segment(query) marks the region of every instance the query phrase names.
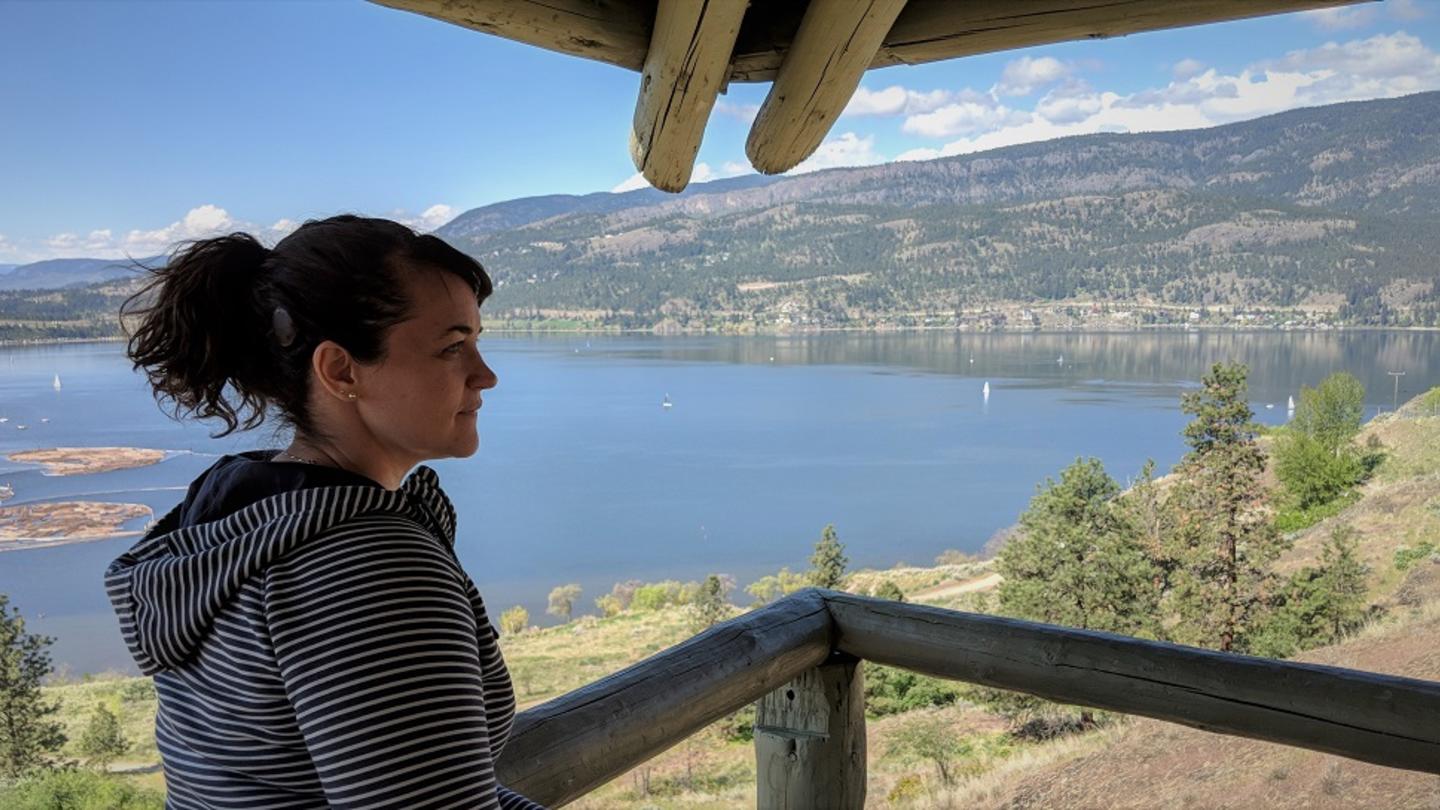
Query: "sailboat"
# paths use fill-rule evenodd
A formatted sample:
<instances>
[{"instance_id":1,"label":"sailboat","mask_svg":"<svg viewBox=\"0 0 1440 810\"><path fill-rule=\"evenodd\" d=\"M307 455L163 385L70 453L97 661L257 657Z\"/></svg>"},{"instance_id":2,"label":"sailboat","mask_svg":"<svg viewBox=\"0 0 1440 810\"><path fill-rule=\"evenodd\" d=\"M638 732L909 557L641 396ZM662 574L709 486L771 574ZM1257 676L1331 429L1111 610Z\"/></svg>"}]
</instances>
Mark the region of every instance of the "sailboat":
<instances>
[{"instance_id":1,"label":"sailboat","mask_svg":"<svg viewBox=\"0 0 1440 810\"><path fill-rule=\"evenodd\" d=\"M1295 411L1295 402L1292 394L1288 399L1287 406L1287 410L1291 411Z\"/></svg>"},{"instance_id":2,"label":"sailboat","mask_svg":"<svg viewBox=\"0 0 1440 810\"><path fill-rule=\"evenodd\" d=\"M661 405L662 409L670 409L674 406L667 393L664 396Z\"/></svg>"},{"instance_id":3,"label":"sailboat","mask_svg":"<svg viewBox=\"0 0 1440 810\"><path fill-rule=\"evenodd\" d=\"M983 386L982 390L982 394L984 398L988 399L990 395L990 385L988 381L986 381Z\"/></svg>"},{"instance_id":4,"label":"sailboat","mask_svg":"<svg viewBox=\"0 0 1440 810\"><path fill-rule=\"evenodd\" d=\"M60 378L58 374L56 374L53 379L52 386L54 390L61 390L62 386Z\"/></svg>"}]
</instances>

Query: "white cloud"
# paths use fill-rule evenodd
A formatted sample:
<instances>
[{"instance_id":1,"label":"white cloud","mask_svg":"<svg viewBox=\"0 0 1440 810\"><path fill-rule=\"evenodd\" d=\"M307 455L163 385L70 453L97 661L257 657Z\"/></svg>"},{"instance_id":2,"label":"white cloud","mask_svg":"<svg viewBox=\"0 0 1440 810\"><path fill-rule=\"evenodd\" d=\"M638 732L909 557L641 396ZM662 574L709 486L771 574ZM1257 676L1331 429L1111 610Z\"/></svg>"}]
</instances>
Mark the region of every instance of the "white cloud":
<instances>
[{"instance_id":1,"label":"white cloud","mask_svg":"<svg viewBox=\"0 0 1440 810\"><path fill-rule=\"evenodd\" d=\"M690 184L703 183L749 173L755 171L746 163L735 161L726 161L718 170L705 162L696 163L692 170ZM611 193L619 193L650 187L649 182L638 172L610 189Z\"/></svg>"},{"instance_id":2,"label":"white cloud","mask_svg":"<svg viewBox=\"0 0 1440 810\"><path fill-rule=\"evenodd\" d=\"M610 189L610 193L622 193L648 187L649 183L641 173L637 172L628 178Z\"/></svg>"},{"instance_id":3,"label":"white cloud","mask_svg":"<svg viewBox=\"0 0 1440 810\"><path fill-rule=\"evenodd\" d=\"M118 237L111 229L96 229L82 236L72 232L62 232L42 240L39 247L0 242L0 255L22 262L56 258L143 258L167 253L179 243L242 231L251 234L270 247L298 228L301 222L290 218L281 218L268 226L237 219L223 208L212 204L204 204L191 209L180 219L162 227L151 229L133 229ZM453 219L457 212L452 206L436 203L415 217L402 210L391 211L386 216L422 232L432 231Z\"/></svg>"},{"instance_id":4,"label":"white cloud","mask_svg":"<svg viewBox=\"0 0 1440 810\"><path fill-rule=\"evenodd\" d=\"M1300 16L1307 19L1319 28L1332 31L1358 28L1366 26L1375 20L1377 13L1375 7L1367 7L1350 8L1342 7L1322 9L1302 12Z\"/></svg>"},{"instance_id":5,"label":"white cloud","mask_svg":"<svg viewBox=\"0 0 1440 810\"><path fill-rule=\"evenodd\" d=\"M1046 93L1036 104L1035 114L1053 123L1062 124L1082 121L1100 111L1103 105L1101 97L1089 84L1081 80L1069 80Z\"/></svg>"},{"instance_id":6,"label":"white cloud","mask_svg":"<svg viewBox=\"0 0 1440 810\"><path fill-rule=\"evenodd\" d=\"M1191 58L1185 58L1177 62L1172 69L1173 76L1178 80L1182 80L1190 78L1203 72L1206 68L1205 64L1199 60Z\"/></svg>"},{"instance_id":7,"label":"white cloud","mask_svg":"<svg viewBox=\"0 0 1440 810\"><path fill-rule=\"evenodd\" d=\"M845 132L839 136L823 142L811 156L787 173L793 175L806 173L835 167L871 165L886 162L884 156L875 151L875 136L861 137L852 132Z\"/></svg>"},{"instance_id":8,"label":"white cloud","mask_svg":"<svg viewBox=\"0 0 1440 810\"><path fill-rule=\"evenodd\" d=\"M1266 115L1298 107L1372 98L1390 97L1440 88L1440 57L1412 35L1398 32L1290 52L1280 59L1259 63L1232 75L1209 69L1181 78L1188 70L1177 70L1177 79L1165 86L1127 94L1096 91L1075 78L1054 87L1037 101L1033 111L1007 110L1001 105L973 101L974 108L960 112L943 108L930 116L912 116L903 128L908 132L934 137L948 131L963 136L939 146L925 146L902 153L897 159L914 160L966 153L1065 136L1109 131L1122 132L1161 131L1205 127Z\"/></svg>"},{"instance_id":9,"label":"white cloud","mask_svg":"<svg viewBox=\"0 0 1440 810\"><path fill-rule=\"evenodd\" d=\"M438 229L453 219L457 214L456 210L451 206L444 204L433 204L418 215L413 215L404 209L394 209L385 216L420 233L428 233ZM291 225L292 221L287 219L276 223L271 230L278 228L283 223Z\"/></svg>"},{"instance_id":10,"label":"white cloud","mask_svg":"<svg viewBox=\"0 0 1440 810\"><path fill-rule=\"evenodd\" d=\"M992 96L968 90L956 95L956 100L931 112L908 116L902 125L902 131L924 137L948 137L973 133L1005 126L1019 125L1029 120L1030 115L1026 112L1010 108L999 102Z\"/></svg>"},{"instance_id":11,"label":"white cloud","mask_svg":"<svg viewBox=\"0 0 1440 810\"><path fill-rule=\"evenodd\" d=\"M1024 96L1068 76L1072 70L1070 66L1051 57L1023 57L1007 63L994 90L999 95Z\"/></svg>"},{"instance_id":12,"label":"white cloud","mask_svg":"<svg viewBox=\"0 0 1440 810\"><path fill-rule=\"evenodd\" d=\"M936 90L925 92L915 91L896 84L881 90L871 91L864 87L858 88L844 110L841 116L890 116L930 112L943 106L953 98L954 94L945 90Z\"/></svg>"}]
</instances>

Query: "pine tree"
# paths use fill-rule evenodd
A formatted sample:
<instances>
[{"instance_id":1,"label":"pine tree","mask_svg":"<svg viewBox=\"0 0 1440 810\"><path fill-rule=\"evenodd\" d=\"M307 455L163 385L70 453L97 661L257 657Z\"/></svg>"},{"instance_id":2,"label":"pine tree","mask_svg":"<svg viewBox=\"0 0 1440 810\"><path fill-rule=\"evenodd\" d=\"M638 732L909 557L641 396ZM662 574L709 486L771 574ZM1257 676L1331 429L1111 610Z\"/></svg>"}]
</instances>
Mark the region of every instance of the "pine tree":
<instances>
[{"instance_id":1,"label":"pine tree","mask_svg":"<svg viewBox=\"0 0 1440 810\"><path fill-rule=\"evenodd\" d=\"M130 749L130 744L124 735L117 717L102 704L97 704L78 742L78 750L88 764L103 770L110 762L126 753Z\"/></svg>"},{"instance_id":2,"label":"pine tree","mask_svg":"<svg viewBox=\"0 0 1440 810\"><path fill-rule=\"evenodd\" d=\"M1019 535L1004 546L997 559L996 569L1004 578L998 592L1003 613L1028 619L1080 628L1154 637L1158 631L1158 572L1140 542L1140 531L1115 501L1121 490L1098 459L1079 459L1062 471L1059 482L1047 478L1019 519Z\"/></svg>"},{"instance_id":3,"label":"pine tree","mask_svg":"<svg viewBox=\"0 0 1440 810\"><path fill-rule=\"evenodd\" d=\"M1277 583L1270 566L1289 545L1271 523L1262 479L1264 456L1257 443L1253 414L1245 398L1248 368L1240 364L1216 364L1203 380L1202 390L1182 395L1182 411L1195 417L1182 432L1191 449L1177 469L1180 478L1172 500L1179 508L1171 555L1179 562L1171 595L1179 621L1173 634L1178 641L1230 651L1246 651L1246 635L1257 631Z\"/></svg>"},{"instance_id":4,"label":"pine tree","mask_svg":"<svg viewBox=\"0 0 1440 810\"><path fill-rule=\"evenodd\" d=\"M816 544L811 559L811 583L818 588L837 589L843 585L849 560L844 553L844 546L840 543L833 524L827 524L823 529L821 538Z\"/></svg>"},{"instance_id":5,"label":"pine tree","mask_svg":"<svg viewBox=\"0 0 1440 810\"><path fill-rule=\"evenodd\" d=\"M1320 572L1320 582L1323 599L1317 610L1318 625L1324 629L1325 635L1320 643L1334 643L1359 626L1364 620L1367 590L1365 581L1370 569L1357 557L1358 534L1352 526L1340 525L1334 528L1322 548Z\"/></svg>"},{"instance_id":6,"label":"pine tree","mask_svg":"<svg viewBox=\"0 0 1440 810\"><path fill-rule=\"evenodd\" d=\"M53 639L26 633L23 619L18 610L11 612L8 597L0 593L0 777L14 778L47 763L47 755L57 751L67 741L60 724L52 718L59 709L58 704L45 701L40 690L41 681L52 669L48 649Z\"/></svg>"},{"instance_id":7,"label":"pine tree","mask_svg":"<svg viewBox=\"0 0 1440 810\"><path fill-rule=\"evenodd\" d=\"M711 573L706 579L696 593L691 603L692 617L691 630L698 633L726 619L729 614L729 607L726 601L727 588L721 577Z\"/></svg>"}]
</instances>

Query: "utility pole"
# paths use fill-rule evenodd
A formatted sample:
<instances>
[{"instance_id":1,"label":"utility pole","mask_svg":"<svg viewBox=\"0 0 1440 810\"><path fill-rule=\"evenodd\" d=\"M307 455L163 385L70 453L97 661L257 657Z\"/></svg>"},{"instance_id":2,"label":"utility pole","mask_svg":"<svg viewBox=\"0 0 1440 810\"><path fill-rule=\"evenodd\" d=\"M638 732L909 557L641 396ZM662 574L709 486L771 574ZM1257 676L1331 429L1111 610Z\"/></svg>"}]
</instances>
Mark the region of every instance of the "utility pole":
<instances>
[{"instance_id":1,"label":"utility pole","mask_svg":"<svg viewBox=\"0 0 1440 810\"><path fill-rule=\"evenodd\" d=\"M1394 378L1394 390L1392 396L1392 412L1398 410L1398 388L1399 378L1407 373L1403 371L1396 372L1394 371L1386 372Z\"/></svg>"}]
</instances>

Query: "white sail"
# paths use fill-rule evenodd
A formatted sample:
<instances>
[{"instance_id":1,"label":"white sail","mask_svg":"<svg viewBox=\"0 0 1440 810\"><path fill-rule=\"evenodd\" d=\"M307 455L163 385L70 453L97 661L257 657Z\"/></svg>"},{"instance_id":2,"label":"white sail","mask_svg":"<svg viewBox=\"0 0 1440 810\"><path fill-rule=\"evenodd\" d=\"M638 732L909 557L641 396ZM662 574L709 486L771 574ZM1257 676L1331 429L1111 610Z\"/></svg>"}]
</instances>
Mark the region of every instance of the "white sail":
<instances>
[{"instance_id":1,"label":"white sail","mask_svg":"<svg viewBox=\"0 0 1440 810\"><path fill-rule=\"evenodd\" d=\"M61 390L62 386L61 381L57 373L54 377L52 385L55 390Z\"/></svg>"}]
</instances>

